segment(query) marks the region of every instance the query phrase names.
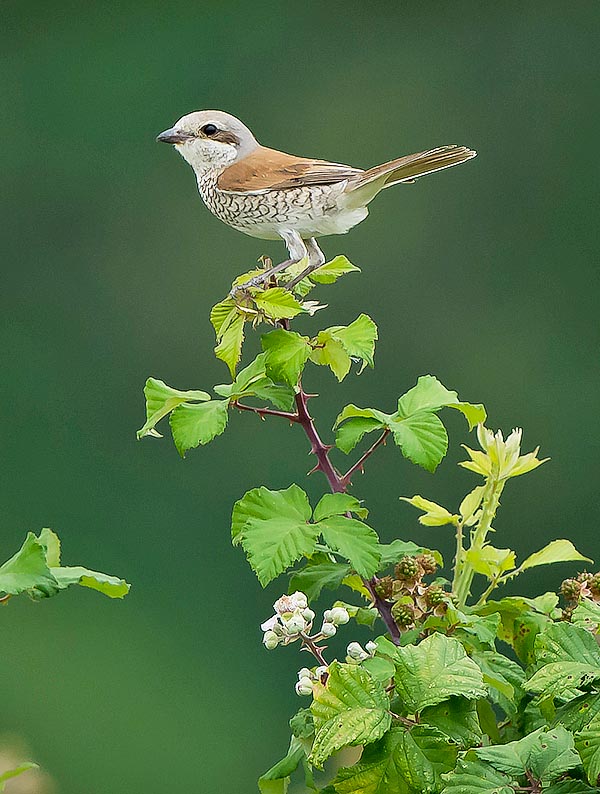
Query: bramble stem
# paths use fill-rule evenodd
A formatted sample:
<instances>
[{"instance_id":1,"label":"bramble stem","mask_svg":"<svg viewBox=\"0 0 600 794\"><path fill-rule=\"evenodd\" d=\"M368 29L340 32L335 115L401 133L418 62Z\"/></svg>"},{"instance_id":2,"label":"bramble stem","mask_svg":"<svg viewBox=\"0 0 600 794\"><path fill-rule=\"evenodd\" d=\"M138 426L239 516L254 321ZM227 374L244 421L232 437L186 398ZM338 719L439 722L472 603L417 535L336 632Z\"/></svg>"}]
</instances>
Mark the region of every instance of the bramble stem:
<instances>
[{"instance_id":1,"label":"bramble stem","mask_svg":"<svg viewBox=\"0 0 600 794\"><path fill-rule=\"evenodd\" d=\"M256 407L243 404L236 400L231 401L232 406L238 409L256 413L262 418L266 415L276 416L284 418L291 422L296 423L300 421L297 413L281 411L264 407Z\"/></svg>"},{"instance_id":2,"label":"bramble stem","mask_svg":"<svg viewBox=\"0 0 600 794\"><path fill-rule=\"evenodd\" d=\"M341 478L346 487L351 483L351 478L356 471L361 470L362 472L364 464L367 459L381 444L385 444L387 437L390 433L389 429L385 429L380 437L375 442L361 457Z\"/></svg>"},{"instance_id":3,"label":"bramble stem","mask_svg":"<svg viewBox=\"0 0 600 794\"><path fill-rule=\"evenodd\" d=\"M323 649L319 648L316 644L307 634L301 633L300 636L304 646L317 660L322 666L329 666L323 655L322 652Z\"/></svg>"}]
</instances>

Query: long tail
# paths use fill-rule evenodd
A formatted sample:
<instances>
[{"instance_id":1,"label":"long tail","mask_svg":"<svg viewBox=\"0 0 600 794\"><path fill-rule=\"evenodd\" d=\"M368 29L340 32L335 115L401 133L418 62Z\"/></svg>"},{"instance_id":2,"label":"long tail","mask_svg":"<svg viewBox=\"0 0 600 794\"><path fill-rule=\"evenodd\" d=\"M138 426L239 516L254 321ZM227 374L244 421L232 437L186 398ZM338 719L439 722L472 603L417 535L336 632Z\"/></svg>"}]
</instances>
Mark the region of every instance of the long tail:
<instances>
[{"instance_id":1,"label":"long tail","mask_svg":"<svg viewBox=\"0 0 600 794\"><path fill-rule=\"evenodd\" d=\"M350 183L345 191L349 194L359 190L364 200L370 201L377 193L386 188L399 183L411 183L420 177L464 162L476 156L476 152L464 146L450 145L423 152L405 156L367 170Z\"/></svg>"}]
</instances>

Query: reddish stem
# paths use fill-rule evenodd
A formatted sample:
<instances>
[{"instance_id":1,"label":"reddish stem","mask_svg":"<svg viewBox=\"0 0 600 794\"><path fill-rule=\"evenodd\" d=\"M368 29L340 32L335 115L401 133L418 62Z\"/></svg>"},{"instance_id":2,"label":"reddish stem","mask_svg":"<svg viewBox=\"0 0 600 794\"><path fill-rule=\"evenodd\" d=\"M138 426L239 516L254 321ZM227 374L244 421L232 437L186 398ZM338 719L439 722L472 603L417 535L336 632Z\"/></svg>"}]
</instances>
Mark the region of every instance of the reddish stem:
<instances>
[{"instance_id":1,"label":"reddish stem","mask_svg":"<svg viewBox=\"0 0 600 794\"><path fill-rule=\"evenodd\" d=\"M266 415L278 416L286 419L291 422L297 423L299 420L298 414L289 412L281 411L264 407L258 407L246 405L241 403L234 399L231 404L236 408L258 414L262 418Z\"/></svg>"},{"instance_id":2,"label":"reddish stem","mask_svg":"<svg viewBox=\"0 0 600 794\"><path fill-rule=\"evenodd\" d=\"M380 437L375 442L361 457L342 477L341 479L346 488L350 485L353 474L358 470L363 470L364 463L371 454L382 444L384 444L390 432L389 429L385 429Z\"/></svg>"}]
</instances>

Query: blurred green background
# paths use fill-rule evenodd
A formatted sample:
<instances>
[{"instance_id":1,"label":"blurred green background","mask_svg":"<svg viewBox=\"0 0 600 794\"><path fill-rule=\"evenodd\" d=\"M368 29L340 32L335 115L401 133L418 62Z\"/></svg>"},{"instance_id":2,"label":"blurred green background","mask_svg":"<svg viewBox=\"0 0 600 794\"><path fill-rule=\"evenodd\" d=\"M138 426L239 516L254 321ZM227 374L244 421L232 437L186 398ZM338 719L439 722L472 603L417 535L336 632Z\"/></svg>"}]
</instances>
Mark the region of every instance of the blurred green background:
<instances>
[{"instance_id":1,"label":"blurred green background","mask_svg":"<svg viewBox=\"0 0 600 794\"><path fill-rule=\"evenodd\" d=\"M135 431L143 422L142 384L150 373L180 388L205 388L227 380L226 367L213 358L208 312L233 279L264 253L282 258L284 246L246 238L218 222L201 205L190 168L169 148L154 144L154 136L190 110L215 107L242 117L266 145L364 167L440 144L459 143L478 149L476 161L379 196L367 221L347 236L322 241L328 257L343 252L364 271L316 294L331 304L326 316L304 321L305 329L351 321L362 310L374 317L381 331L375 369L337 385L329 372L311 371L307 384L324 396L314 407L325 432L341 406L351 401L392 410L398 395L429 371L468 400L485 402L492 427L524 426L524 451L539 444L553 462L508 486L498 520L496 543L528 554L553 538L566 536L597 558L598 420L598 97L600 5L596 2L315 2L293 3L3 2L0 9L2 126L2 407L1 542L4 559L19 546L25 531L51 525L62 536L65 561L125 576L134 586L127 600L115 603L83 589L37 605L18 599L2 610L1 728L22 736L65 794L202 791L252 792L257 778L287 747L287 718L299 704L292 687L302 660L294 649L266 654L258 628L285 582L263 591L227 535L231 504L261 482L275 489L297 481L317 497L325 486L316 476L306 482L306 440L283 423L260 425L253 415L233 416L227 434L181 461L169 439L135 442ZM434 477L407 464L392 447L382 451L353 489L370 503L373 524L387 541L398 535L451 550L446 530L422 528L398 496L423 493L453 507L476 479L455 465L468 434L460 419L450 416L451 452ZM531 594L555 587L575 567L565 565L525 576L520 584Z\"/></svg>"}]
</instances>

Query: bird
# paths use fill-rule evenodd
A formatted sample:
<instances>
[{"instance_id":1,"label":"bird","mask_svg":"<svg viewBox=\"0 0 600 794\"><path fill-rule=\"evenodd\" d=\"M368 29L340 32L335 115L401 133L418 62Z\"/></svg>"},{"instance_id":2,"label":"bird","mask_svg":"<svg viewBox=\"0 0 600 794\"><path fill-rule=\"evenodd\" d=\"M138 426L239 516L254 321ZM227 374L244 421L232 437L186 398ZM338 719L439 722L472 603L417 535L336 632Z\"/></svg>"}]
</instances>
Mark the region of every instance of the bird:
<instances>
[{"instance_id":1,"label":"bird","mask_svg":"<svg viewBox=\"0 0 600 794\"><path fill-rule=\"evenodd\" d=\"M368 216L368 204L383 190L394 185L413 183L417 178L464 162L476 156L476 151L464 146L448 145L401 157L365 170L335 162L293 155L261 145L247 126L231 114L216 110L200 110L184 115L170 128L160 133L155 140L173 146L194 171L200 195L208 208L216 217L233 228L250 236L267 240L283 239L290 257L245 283L242 287L257 286L294 263L305 262L306 268L292 280L296 283L324 264L326 260L317 241L319 237L346 233Z\"/></svg>"}]
</instances>

